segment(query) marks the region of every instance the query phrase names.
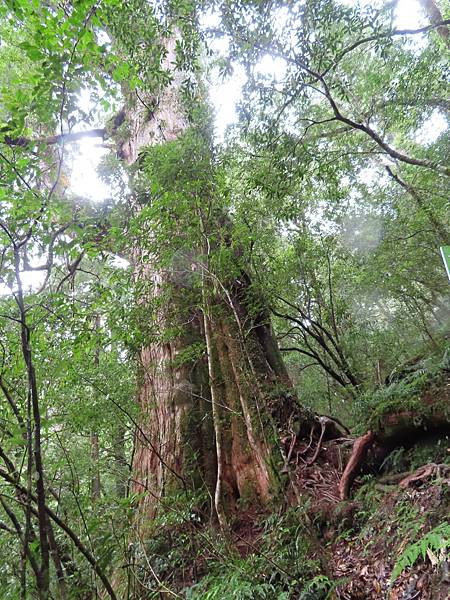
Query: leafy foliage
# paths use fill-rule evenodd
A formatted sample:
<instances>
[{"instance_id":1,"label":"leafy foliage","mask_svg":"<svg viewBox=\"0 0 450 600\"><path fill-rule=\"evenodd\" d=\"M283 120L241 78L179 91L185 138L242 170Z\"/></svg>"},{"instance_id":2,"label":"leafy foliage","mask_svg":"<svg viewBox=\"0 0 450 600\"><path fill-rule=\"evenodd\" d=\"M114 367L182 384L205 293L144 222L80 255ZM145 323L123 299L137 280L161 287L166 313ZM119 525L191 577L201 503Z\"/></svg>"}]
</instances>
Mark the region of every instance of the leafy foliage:
<instances>
[{"instance_id":1,"label":"leafy foliage","mask_svg":"<svg viewBox=\"0 0 450 600\"><path fill-rule=\"evenodd\" d=\"M319 574L320 564L308 558L313 532L305 525L306 506L290 510L282 515L274 514L264 521L261 543L255 548L256 552L244 559L231 556L225 570L222 558L221 563L211 564L209 573L197 584L187 590L186 598L223 598L241 600L248 598L257 598L263 600L270 598L282 600L298 595L305 600L309 598L325 598L333 585L326 576Z\"/></svg>"},{"instance_id":2,"label":"leafy foliage","mask_svg":"<svg viewBox=\"0 0 450 600\"><path fill-rule=\"evenodd\" d=\"M411 411L417 424L437 410L447 410L438 399L434 402L425 403L423 398L426 391L432 394L434 389L438 390L445 384L448 359L448 348L442 357L441 353L415 358L412 363L403 365L391 374L391 383L373 393L360 396L355 404L355 411L359 416L360 423L363 428L376 428L383 424L383 420L387 415L399 413L403 411Z\"/></svg>"},{"instance_id":3,"label":"leafy foliage","mask_svg":"<svg viewBox=\"0 0 450 600\"><path fill-rule=\"evenodd\" d=\"M256 317L276 332L302 404L341 418L349 425L377 425L390 413L408 408L421 420L429 409L420 402L424 391L439 383L448 368L448 285L437 247L449 243L447 183L449 151L445 40L434 22L405 33L396 27L395 2L348 6L336 0L283 1L171 0L163 3L140 0L65 1L5 0L0 2L0 515L0 588L4 598L88 597L124 567L123 595L141 597L140 581L152 597L173 587L189 598L326 598L334 586L311 555L311 535L302 506L267 518L258 549L244 557L210 529L200 508L209 504L204 481L192 498L170 497L171 511L159 511L147 540L136 540L132 524L140 498L132 492L134 437L147 427L134 398L140 382L137 356L144 345L184 339L187 323L222 291L248 278L250 292L242 337L250 336ZM176 138L142 150L134 167L126 167L113 148L100 169L112 195L105 203L92 203L70 191L72 137L93 126L122 146L134 132L124 114L144 105L146 121L151 123L163 93L179 78L188 127ZM246 76L237 111L238 121L221 145L215 142L204 72L215 68L211 49L218 34L225 40L216 62L223 77L240 70ZM449 527L443 523L406 548L393 570L393 579L427 553L448 549ZM206 360L205 342L187 339L171 364L184 368ZM158 296L152 295L156 283L136 279L137 256L145 268L171 273ZM420 516L399 509L395 517L407 535L408 518L418 525ZM371 482L359 495L366 496L366 518L378 496ZM442 131L426 136L427 127L439 121ZM208 11L219 26L210 28L201 11ZM175 36L174 52L169 57L168 44ZM409 369L408 359L424 356ZM445 20L449 9L437 2ZM166 322L161 325L161 308L166 308Z\"/></svg>"},{"instance_id":4,"label":"leafy foliage","mask_svg":"<svg viewBox=\"0 0 450 600\"><path fill-rule=\"evenodd\" d=\"M419 540L407 546L397 560L391 575L393 583L404 570L413 566L419 558L426 559L427 555L430 556L430 552L438 557L436 561L443 560L442 556L450 545L450 526L447 521L435 527L422 536Z\"/></svg>"}]
</instances>

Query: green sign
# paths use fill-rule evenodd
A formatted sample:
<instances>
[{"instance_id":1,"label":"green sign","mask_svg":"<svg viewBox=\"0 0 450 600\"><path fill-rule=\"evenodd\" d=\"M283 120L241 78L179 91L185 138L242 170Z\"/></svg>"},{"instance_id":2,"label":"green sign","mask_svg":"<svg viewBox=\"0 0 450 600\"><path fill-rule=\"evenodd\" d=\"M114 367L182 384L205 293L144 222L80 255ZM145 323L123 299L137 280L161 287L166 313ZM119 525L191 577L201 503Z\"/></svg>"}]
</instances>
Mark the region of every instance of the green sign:
<instances>
[{"instance_id":1,"label":"green sign","mask_svg":"<svg viewBox=\"0 0 450 600\"><path fill-rule=\"evenodd\" d=\"M440 249L441 253L447 273L447 274L450 280L450 246L441 246Z\"/></svg>"}]
</instances>

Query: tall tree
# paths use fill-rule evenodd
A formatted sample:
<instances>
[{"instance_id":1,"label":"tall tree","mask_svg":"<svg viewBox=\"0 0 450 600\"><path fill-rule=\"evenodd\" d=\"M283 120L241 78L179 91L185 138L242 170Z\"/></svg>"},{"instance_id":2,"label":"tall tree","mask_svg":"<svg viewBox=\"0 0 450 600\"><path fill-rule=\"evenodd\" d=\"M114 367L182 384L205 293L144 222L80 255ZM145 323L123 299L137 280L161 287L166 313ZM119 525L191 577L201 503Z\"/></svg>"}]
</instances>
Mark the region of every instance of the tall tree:
<instances>
[{"instance_id":1,"label":"tall tree","mask_svg":"<svg viewBox=\"0 0 450 600\"><path fill-rule=\"evenodd\" d=\"M215 2L228 43L225 71L238 63L247 67L238 144L220 156L213 143L211 116L202 79L202 51L196 2L182 1L113 0L46 3L6 0L1 6L0 78L0 198L1 284L11 295L1 299L0 389L2 396L0 429L1 531L10 536L21 559L18 578L21 596L65 597L70 582L89 598L100 581L112 599L121 595L120 576L108 577L109 561L125 557L128 566L147 546L137 544L160 511L187 496L195 518L210 519L226 531L230 516L250 503L265 507L288 491L294 460L311 451L310 464L318 458L329 421L322 416L318 445L313 449L317 420L297 399L272 330L271 313L277 315L280 337L294 342L300 355L314 362L297 363L300 372L317 365L351 400L363 389L382 384L396 356L406 352L409 338L425 335L436 345L438 319L445 324L444 287L434 245L449 240L443 179L447 174L444 140L422 145L415 135L434 109L445 110L440 55L446 16L414 31L394 28L392 3L379 9L346 8L331 0L298 2ZM112 202L96 205L69 193L67 164L72 143L93 135L113 149L102 170L114 182ZM283 67L283 81L274 81L258 68L268 54ZM411 50L405 40L424 34L430 42L422 51ZM25 290L28 272L43 273L40 289ZM129 498L123 498L127 451L131 454ZM132 264L128 272L115 269L113 256L122 255ZM121 535L131 512L135 535L130 543ZM134 408L130 350L138 365ZM380 237L363 210L385 227ZM311 432L310 445L300 450L298 437ZM90 95L89 109L81 108L80 92ZM368 244L346 244L352 232ZM317 379L313 379L311 399L321 394ZM430 265L426 275L416 268L418 261ZM16 569L11 558L7 578ZM418 92L411 97L411 77ZM346 494L353 471L343 487Z\"/></svg>"},{"instance_id":2,"label":"tall tree","mask_svg":"<svg viewBox=\"0 0 450 600\"><path fill-rule=\"evenodd\" d=\"M141 426L136 435L134 462L135 489L147 490L146 503L152 505L171 490L189 488L198 492L202 487L214 497L213 511L221 525L225 525L227 512L234 510L238 502L249 501L264 504L282 492L281 471L286 458L281 439L294 434L293 427L306 427L311 418L297 403L271 329L270 318L262 296L252 282L244 250L235 243L231 223L226 213L226 201L216 182L209 116L201 92L201 86L194 80L194 95L186 86L186 73L172 69L178 64L182 66L186 40L196 40L196 16L192 6L188 12L177 17L171 13L164 24L159 23L159 47L157 68L166 74L164 83L128 94L121 127L130 134L121 143L121 154L132 168L132 184L135 194L135 215L139 234L131 249L138 284L142 323L150 332L140 352L141 379L139 399L143 414ZM155 18L149 6L149 14L141 18Z\"/></svg>"}]
</instances>

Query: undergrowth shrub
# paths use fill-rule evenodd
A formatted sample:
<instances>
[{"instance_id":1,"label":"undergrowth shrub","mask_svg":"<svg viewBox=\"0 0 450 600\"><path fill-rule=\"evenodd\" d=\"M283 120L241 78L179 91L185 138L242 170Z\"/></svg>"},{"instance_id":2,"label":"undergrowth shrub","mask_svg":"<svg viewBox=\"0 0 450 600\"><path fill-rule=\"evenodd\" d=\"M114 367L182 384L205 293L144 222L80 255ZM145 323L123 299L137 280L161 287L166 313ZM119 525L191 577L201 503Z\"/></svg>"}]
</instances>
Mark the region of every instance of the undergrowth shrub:
<instances>
[{"instance_id":1,"label":"undergrowth shrub","mask_svg":"<svg viewBox=\"0 0 450 600\"><path fill-rule=\"evenodd\" d=\"M447 449L450 447L450 436L434 435L421 439L412 447L405 452L405 459L410 470L414 470L430 462L446 464L450 464L450 454Z\"/></svg>"},{"instance_id":2,"label":"undergrowth shrub","mask_svg":"<svg viewBox=\"0 0 450 600\"><path fill-rule=\"evenodd\" d=\"M203 565L212 557L221 555L223 544L220 539L215 539L212 532L205 524L198 507L204 505L205 498L199 495L188 498L182 494L171 495L160 509L142 539L135 541L133 549L134 575L138 583L138 592L136 596L139 600L159 598L161 590L179 589L197 580L203 573Z\"/></svg>"},{"instance_id":3,"label":"undergrowth shrub","mask_svg":"<svg viewBox=\"0 0 450 600\"><path fill-rule=\"evenodd\" d=\"M313 536L308 525L306 506L291 508L283 514L272 514L261 523L262 531L260 539L252 544L255 548L255 553L243 558L236 556L236 552L230 548L228 557L209 564L209 572L197 583L184 591L185 597L191 600L287 600L294 598L305 600L325 600L333 584L322 574L319 561L311 558L314 548Z\"/></svg>"}]
</instances>

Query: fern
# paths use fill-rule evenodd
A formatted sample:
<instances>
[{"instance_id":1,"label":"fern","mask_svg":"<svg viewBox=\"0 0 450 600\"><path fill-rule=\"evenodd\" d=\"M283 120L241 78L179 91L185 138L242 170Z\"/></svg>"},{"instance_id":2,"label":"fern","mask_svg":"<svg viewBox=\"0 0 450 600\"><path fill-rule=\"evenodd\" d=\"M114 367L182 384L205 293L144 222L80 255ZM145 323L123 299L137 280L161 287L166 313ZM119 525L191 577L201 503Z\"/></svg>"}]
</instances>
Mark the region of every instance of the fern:
<instances>
[{"instance_id":1,"label":"fern","mask_svg":"<svg viewBox=\"0 0 450 600\"><path fill-rule=\"evenodd\" d=\"M395 565L391 575L391 585L406 568L411 567L415 564L420 556L424 560L429 550L435 554L440 553L450 547L450 523L445 522L432 529L419 540L407 546L400 556Z\"/></svg>"},{"instance_id":2,"label":"fern","mask_svg":"<svg viewBox=\"0 0 450 600\"><path fill-rule=\"evenodd\" d=\"M268 583L255 582L249 576L248 578L242 573L233 571L230 569L224 573L215 576L211 575L207 576L198 584L185 591L187 599L194 600L271 600L279 597L274 586Z\"/></svg>"},{"instance_id":3,"label":"fern","mask_svg":"<svg viewBox=\"0 0 450 600\"><path fill-rule=\"evenodd\" d=\"M323 575L318 575L311 580L306 586L303 590L298 600L316 600L330 598L329 594L335 586L329 579L329 578Z\"/></svg>"}]
</instances>

